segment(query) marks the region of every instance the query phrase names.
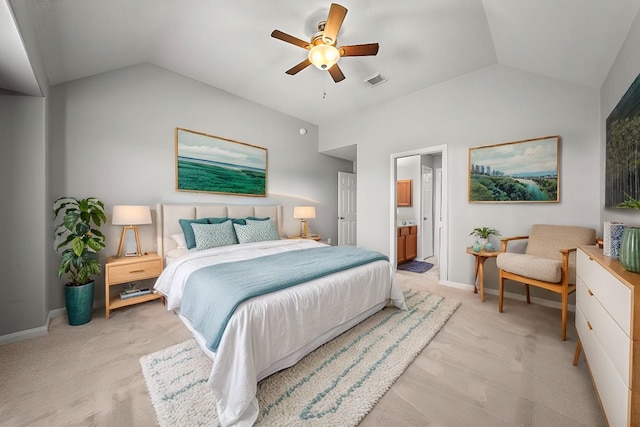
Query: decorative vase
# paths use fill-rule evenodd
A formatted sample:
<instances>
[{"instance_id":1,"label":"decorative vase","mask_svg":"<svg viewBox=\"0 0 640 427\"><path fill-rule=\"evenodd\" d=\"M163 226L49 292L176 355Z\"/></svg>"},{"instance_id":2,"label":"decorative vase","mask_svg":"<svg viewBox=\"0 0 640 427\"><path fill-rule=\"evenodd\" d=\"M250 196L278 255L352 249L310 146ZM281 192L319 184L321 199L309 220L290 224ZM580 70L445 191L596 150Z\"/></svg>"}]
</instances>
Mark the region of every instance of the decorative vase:
<instances>
[{"instance_id":1,"label":"decorative vase","mask_svg":"<svg viewBox=\"0 0 640 427\"><path fill-rule=\"evenodd\" d=\"M482 247L480 243L476 240L472 247L472 248L474 251L475 252L480 252L482 249Z\"/></svg>"},{"instance_id":2,"label":"decorative vase","mask_svg":"<svg viewBox=\"0 0 640 427\"><path fill-rule=\"evenodd\" d=\"M65 285L65 300L68 319L69 324L73 326L77 326L85 324L91 320L92 316L94 296L94 282L91 282L84 285L76 286Z\"/></svg>"},{"instance_id":3,"label":"decorative vase","mask_svg":"<svg viewBox=\"0 0 640 427\"><path fill-rule=\"evenodd\" d=\"M490 252L494 250L494 246L492 242L488 241L485 246L485 250Z\"/></svg>"},{"instance_id":4,"label":"decorative vase","mask_svg":"<svg viewBox=\"0 0 640 427\"><path fill-rule=\"evenodd\" d=\"M640 228L632 227L626 227L624 230L619 252L620 261L624 269L636 273L640 273Z\"/></svg>"},{"instance_id":5,"label":"decorative vase","mask_svg":"<svg viewBox=\"0 0 640 427\"><path fill-rule=\"evenodd\" d=\"M480 246L481 250L484 249L488 242L488 238L478 238L478 240L477 241Z\"/></svg>"}]
</instances>

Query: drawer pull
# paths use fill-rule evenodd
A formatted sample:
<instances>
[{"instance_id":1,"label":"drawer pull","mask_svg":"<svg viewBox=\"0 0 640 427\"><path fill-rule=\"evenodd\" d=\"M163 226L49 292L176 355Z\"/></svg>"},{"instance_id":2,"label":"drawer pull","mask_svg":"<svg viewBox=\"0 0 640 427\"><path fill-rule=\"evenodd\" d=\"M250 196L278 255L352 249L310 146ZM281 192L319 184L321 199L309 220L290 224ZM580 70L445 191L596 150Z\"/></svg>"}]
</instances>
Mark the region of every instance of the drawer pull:
<instances>
[{"instance_id":1,"label":"drawer pull","mask_svg":"<svg viewBox=\"0 0 640 427\"><path fill-rule=\"evenodd\" d=\"M587 325L590 330L593 330L591 323L588 321L587 320Z\"/></svg>"},{"instance_id":2,"label":"drawer pull","mask_svg":"<svg viewBox=\"0 0 640 427\"><path fill-rule=\"evenodd\" d=\"M130 274L137 273L141 273L145 271L144 269L140 269L138 270L134 270L129 272Z\"/></svg>"},{"instance_id":3,"label":"drawer pull","mask_svg":"<svg viewBox=\"0 0 640 427\"><path fill-rule=\"evenodd\" d=\"M588 292L590 296L593 296L594 295L592 291L589 289Z\"/></svg>"}]
</instances>

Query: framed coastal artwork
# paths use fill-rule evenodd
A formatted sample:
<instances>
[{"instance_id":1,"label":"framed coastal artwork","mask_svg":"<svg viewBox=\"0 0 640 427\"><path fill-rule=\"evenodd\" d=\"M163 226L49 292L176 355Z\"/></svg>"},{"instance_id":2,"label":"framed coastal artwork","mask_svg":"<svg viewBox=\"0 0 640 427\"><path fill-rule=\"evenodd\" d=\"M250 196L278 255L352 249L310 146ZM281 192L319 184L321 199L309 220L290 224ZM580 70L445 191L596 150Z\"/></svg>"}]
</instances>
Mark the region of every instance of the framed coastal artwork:
<instances>
[{"instance_id":1,"label":"framed coastal artwork","mask_svg":"<svg viewBox=\"0 0 640 427\"><path fill-rule=\"evenodd\" d=\"M606 138L605 195L605 207L614 207L625 200L627 195L634 199L640 199L640 75L638 75L606 120Z\"/></svg>"},{"instance_id":2,"label":"framed coastal artwork","mask_svg":"<svg viewBox=\"0 0 640 427\"><path fill-rule=\"evenodd\" d=\"M468 185L469 203L488 203L559 202L559 171L560 139L558 135L477 147L469 148L468 165L469 176Z\"/></svg>"},{"instance_id":3,"label":"framed coastal artwork","mask_svg":"<svg viewBox=\"0 0 640 427\"><path fill-rule=\"evenodd\" d=\"M175 129L176 175L176 190L181 191L201 192L260 197L266 197L267 191L267 149L257 146L229 139L181 128Z\"/></svg>"}]
</instances>

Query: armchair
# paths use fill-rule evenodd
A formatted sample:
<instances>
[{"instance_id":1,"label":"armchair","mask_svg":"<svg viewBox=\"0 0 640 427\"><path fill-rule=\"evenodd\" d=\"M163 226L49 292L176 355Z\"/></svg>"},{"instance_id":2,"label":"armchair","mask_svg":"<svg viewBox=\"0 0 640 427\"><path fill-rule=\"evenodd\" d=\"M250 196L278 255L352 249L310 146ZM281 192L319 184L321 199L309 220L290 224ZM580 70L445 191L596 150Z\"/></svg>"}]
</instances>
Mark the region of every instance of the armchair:
<instances>
[{"instance_id":1,"label":"armchair","mask_svg":"<svg viewBox=\"0 0 640 427\"><path fill-rule=\"evenodd\" d=\"M578 245L592 245L596 243L596 233L594 229L575 226L533 224L529 236L520 236L503 238L501 252L498 256L496 262L499 272L499 312L503 313L504 280L508 279L525 284L526 302L530 303L529 285L534 286L561 294L562 316L562 341L566 340L566 331L568 304L568 296L576 290L575 252ZM510 241L528 239L526 250L524 254L520 253L507 252L507 246Z\"/></svg>"}]
</instances>

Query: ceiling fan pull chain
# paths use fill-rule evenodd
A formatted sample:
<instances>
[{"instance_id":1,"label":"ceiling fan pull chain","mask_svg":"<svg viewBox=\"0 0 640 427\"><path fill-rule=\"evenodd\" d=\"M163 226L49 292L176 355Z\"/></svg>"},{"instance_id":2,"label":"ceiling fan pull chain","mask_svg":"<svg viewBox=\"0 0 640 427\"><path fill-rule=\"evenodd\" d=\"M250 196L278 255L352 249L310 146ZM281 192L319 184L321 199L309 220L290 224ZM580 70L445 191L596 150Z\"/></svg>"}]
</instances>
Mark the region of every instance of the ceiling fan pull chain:
<instances>
[{"instance_id":1,"label":"ceiling fan pull chain","mask_svg":"<svg viewBox=\"0 0 640 427\"><path fill-rule=\"evenodd\" d=\"M326 89L327 73L323 73L323 99L326 99Z\"/></svg>"}]
</instances>

